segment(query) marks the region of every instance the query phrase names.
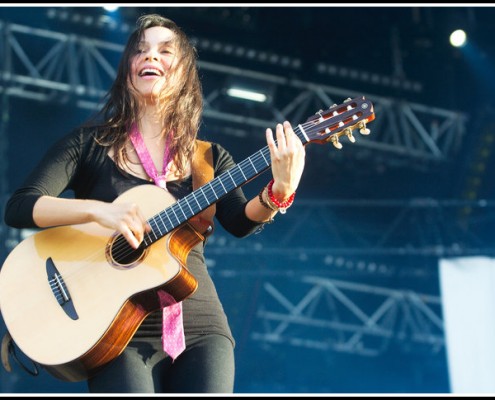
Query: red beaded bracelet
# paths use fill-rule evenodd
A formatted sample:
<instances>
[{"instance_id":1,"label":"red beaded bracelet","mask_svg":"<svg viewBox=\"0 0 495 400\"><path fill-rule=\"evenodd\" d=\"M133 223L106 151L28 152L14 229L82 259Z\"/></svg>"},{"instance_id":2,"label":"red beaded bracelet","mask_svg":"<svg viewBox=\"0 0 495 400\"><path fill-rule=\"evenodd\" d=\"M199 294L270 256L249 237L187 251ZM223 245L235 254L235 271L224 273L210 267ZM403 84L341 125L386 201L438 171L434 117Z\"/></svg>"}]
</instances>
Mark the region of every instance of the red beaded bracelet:
<instances>
[{"instance_id":1,"label":"red beaded bracelet","mask_svg":"<svg viewBox=\"0 0 495 400\"><path fill-rule=\"evenodd\" d=\"M272 211L278 211L278 210L273 203L272 205L268 199L268 202L264 200L263 195L266 189L266 187L263 187L259 193L259 195L258 195L260 203L266 208Z\"/></svg>"},{"instance_id":2,"label":"red beaded bracelet","mask_svg":"<svg viewBox=\"0 0 495 400\"><path fill-rule=\"evenodd\" d=\"M292 204L295 197L296 192L292 193L292 195L286 200L282 202L278 201L273 194L272 187L274 183L274 179L272 179L267 186L268 195L269 199L279 210L282 214L286 214L286 209L290 207Z\"/></svg>"}]
</instances>

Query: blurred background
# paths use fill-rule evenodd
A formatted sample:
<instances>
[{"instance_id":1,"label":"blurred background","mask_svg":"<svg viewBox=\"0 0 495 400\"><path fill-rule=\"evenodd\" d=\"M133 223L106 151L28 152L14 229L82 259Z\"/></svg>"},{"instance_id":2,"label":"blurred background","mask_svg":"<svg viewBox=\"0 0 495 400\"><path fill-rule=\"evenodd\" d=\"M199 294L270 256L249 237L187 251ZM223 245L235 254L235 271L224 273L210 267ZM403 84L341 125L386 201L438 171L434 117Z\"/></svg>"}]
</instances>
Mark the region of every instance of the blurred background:
<instances>
[{"instance_id":1,"label":"blurred background","mask_svg":"<svg viewBox=\"0 0 495 400\"><path fill-rule=\"evenodd\" d=\"M92 114L112 81L125 42L139 15L157 11L180 25L197 47L206 108L199 137L223 144L239 162L265 146L264 130L287 118L295 125L346 99L363 95L374 104L376 119L368 125L370 136L355 132L355 143L341 137L342 150L329 144L311 143L307 146L307 166L293 206L260 233L240 241L226 234L218 224L206 250L208 264L236 338L236 393L448 393L455 392L445 312L446 306L440 266L441 261L493 256L495 144L494 105L495 9L488 6L216 6L120 7L114 11L95 6L18 6L0 7L0 195L3 203L53 142ZM42 369L35 375L32 364L11 362L12 372L0 368L0 391L4 393L86 393L85 384L58 381ZM2 261L17 243L34 232L9 228L0 224L0 254ZM235 86L265 95L263 102L231 97L228 90ZM244 186L246 194L254 197L269 178L269 172ZM468 42L455 46L450 34L463 29ZM492 316L474 307L467 312L478 316L480 325ZM465 346L476 340L465 332ZM457 287L447 289L462 295ZM480 292L474 279L473 290ZM469 392L483 391L475 386Z\"/></svg>"}]
</instances>

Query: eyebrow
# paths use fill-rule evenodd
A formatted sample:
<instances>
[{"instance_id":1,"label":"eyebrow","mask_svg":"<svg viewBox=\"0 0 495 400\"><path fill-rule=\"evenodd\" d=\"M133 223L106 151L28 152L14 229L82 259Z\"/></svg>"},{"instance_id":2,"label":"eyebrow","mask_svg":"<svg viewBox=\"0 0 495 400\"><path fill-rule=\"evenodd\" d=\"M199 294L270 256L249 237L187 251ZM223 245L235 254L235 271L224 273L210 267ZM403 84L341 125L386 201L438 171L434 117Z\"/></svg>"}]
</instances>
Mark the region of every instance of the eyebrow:
<instances>
[{"instance_id":1,"label":"eyebrow","mask_svg":"<svg viewBox=\"0 0 495 400\"><path fill-rule=\"evenodd\" d=\"M174 38L171 38L171 39L164 41L159 42L158 45L168 45L173 43L174 42ZM149 44L149 42L144 40L142 40L138 42L138 46L139 45Z\"/></svg>"}]
</instances>

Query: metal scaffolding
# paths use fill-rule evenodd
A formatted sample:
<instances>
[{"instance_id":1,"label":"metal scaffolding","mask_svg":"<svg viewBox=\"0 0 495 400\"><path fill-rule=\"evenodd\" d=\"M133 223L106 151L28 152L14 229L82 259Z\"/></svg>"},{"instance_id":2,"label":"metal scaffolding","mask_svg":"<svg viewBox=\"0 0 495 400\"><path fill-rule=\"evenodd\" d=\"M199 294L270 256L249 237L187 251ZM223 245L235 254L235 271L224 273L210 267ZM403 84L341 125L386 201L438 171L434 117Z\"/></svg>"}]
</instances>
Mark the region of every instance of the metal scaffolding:
<instances>
[{"instance_id":1,"label":"metal scaffolding","mask_svg":"<svg viewBox=\"0 0 495 400\"><path fill-rule=\"evenodd\" d=\"M206 254L213 265L229 264L229 256L232 260L247 259L252 261L245 267L238 261L235 268L214 271L223 277L257 276L264 293L257 296L256 318L250 338L266 345L285 345L310 348L321 351L334 351L369 356L379 356L396 345L405 351L437 353L445 350L441 296L435 283L438 278L437 262L443 258L482 255L495 255L495 248L491 233L495 216L495 203L487 201L438 201L431 199L415 199L408 201L298 201L284 218L269 226L259 235L253 235L240 241L218 230L211 238ZM429 291L423 294L414 289L385 288L390 279L396 286L401 279ZM270 265L270 271L253 269L253 264ZM462 218L465 208L470 210L469 218ZM376 220L370 221L369 215L377 216ZM383 218L384 210L388 212L388 218ZM381 285L370 284L379 281Z\"/></svg>"},{"instance_id":2,"label":"metal scaffolding","mask_svg":"<svg viewBox=\"0 0 495 400\"><path fill-rule=\"evenodd\" d=\"M403 290L396 290L375 286L318 277L308 276L300 280L305 286L302 298L301 291L288 290L270 282L265 282L263 286L265 293L259 306L256 315L261 321L259 330L252 333L250 337L261 342L311 348L323 351L331 350L373 357L381 354L388 349L393 341L401 345L420 345L429 351L436 352L443 350L445 345L440 297Z\"/></svg>"},{"instance_id":3,"label":"metal scaffolding","mask_svg":"<svg viewBox=\"0 0 495 400\"><path fill-rule=\"evenodd\" d=\"M244 136L249 128L267 128L284 119L299 123L320 110L324 110L350 97L365 96L375 104L376 117L373 126L373 140L359 141L358 146L392 154L402 159L416 159L439 161L446 161L459 150L465 131L466 114L394 98L364 93L283 76L279 76L201 60L199 65L204 82L205 106L204 117L233 125L228 130ZM2 63L0 67L0 91L6 95L47 102L73 102L80 108L95 108L107 90L114 76L123 45L72 34L61 33L0 21L1 38L0 51ZM226 94L226 84L238 78L271 88L274 98L251 116L232 112L232 105Z\"/></svg>"},{"instance_id":4,"label":"metal scaffolding","mask_svg":"<svg viewBox=\"0 0 495 400\"><path fill-rule=\"evenodd\" d=\"M491 234L495 217L495 202L484 200L471 201L455 200L426 199L396 200L299 200L283 218L278 218L277 223L267 226L261 235L253 235L240 241L223 233L220 227L209 243L210 254L251 254L261 251L266 254L295 256L302 255L362 256L366 257L381 256L456 257L478 255L495 255L494 241ZM311 231L311 235L300 234Z\"/></svg>"},{"instance_id":5,"label":"metal scaffolding","mask_svg":"<svg viewBox=\"0 0 495 400\"><path fill-rule=\"evenodd\" d=\"M376 117L372 129L372 140L360 140L355 145L361 147L364 155L383 151L401 160L448 161L458 152L465 132L466 116L462 113L392 98L363 93L288 77L258 72L202 60L199 65L204 82L205 118L224 123L230 127L225 132L247 137L248 129L265 129L284 119L300 122L319 110L341 102L348 97L365 96L374 103ZM266 331L253 333L253 339L267 342L336 350L368 355L378 354L392 338L431 345L436 352L443 344L441 316L430 307L439 305L438 297L307 276L299 282L309 286L301 300L293 300L272 282L263 284L270 301L260 305L257 315L266 323ZM395 204L342 202L355 211L375 205L397 211L397 215L388 221L389 227L353 224L352 234L346 236L348 221L335 214L335 203L300 202L293 208L300 207L296 221L291 221L288 212L283 234L278 232L277 241L264 240L264 248L256 237L232 244L219 232L210 239L209 254L252 254L256 252L294 254L359 254L371 256L390 254L408 255L415 254L463 254L471 249L466 245L477 239L469 227L454 226L456 219L439 219L437 212L446 205L433 201ZM72 34L61 33L0 21L0 89L4 116L8 109L8 97L15 97L49 103L72 103L81 108L94 109L98 105L113 79L123 45ZM270 86L274 94L272 102L250 115L233 112L225 91L225 83L239 77ZM311 220L323 225L322 238L305 244L296 234L299 225ZM366 311L346 294L345 290L383 297L375 309ZM27 232L9 231L4 235L7 251L17 244ZM7 120L3 116L0 132L0 149L2 153L8 152L6 129ZM333 334L327 340L311 339L308 332L315 328L326 329ZM4 170L7 157L0 157L2 196L7 195ZM326 318L312 313L323 301L330 311ZM297 325L309 328L298 335L291 333L291 328ZM470 203L458 206L476 208L487 204ZM421 218L410 218L411 212L423 211ZM369 338L380 339L377 345L366 344ZM469 241L462 241L453 231L469 237ZM405 221L415 224L412 230L402 225ZM433 208L437 216L435 220L427 217ZM414 235L418 231L428 232L428 236ZM484 245L480 238L477 245L482 249ZM356 319L352 322L345 319L346 315ZM347 308L345 312L337 311L340 306ZM266 246L267 241L278 245ZM411 237L422 239L415 243ZM406 231L413 236L404 237Z\"/></svg>"}]
</instances>

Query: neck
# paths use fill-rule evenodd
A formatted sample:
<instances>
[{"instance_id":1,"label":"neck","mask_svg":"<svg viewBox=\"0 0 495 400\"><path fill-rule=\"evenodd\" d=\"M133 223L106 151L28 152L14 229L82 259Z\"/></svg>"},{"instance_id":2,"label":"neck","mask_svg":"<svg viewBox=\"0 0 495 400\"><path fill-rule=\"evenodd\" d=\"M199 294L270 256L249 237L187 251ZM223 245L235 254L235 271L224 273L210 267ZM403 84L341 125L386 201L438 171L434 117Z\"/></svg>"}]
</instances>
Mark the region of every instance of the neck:
<instances>
[{"instance_id":1,"label":"neck","mask_svg":"<svg viewBox=\"0 0 495 400\"><path fill-rule=\"evenodd\" d=\"M154 117L152 117L145 115L138 121L137 126L139 131L143 137L149 139L154 138L158 138L163 137L163 127L161 123Z\"/></svg>"}]
</instances>

